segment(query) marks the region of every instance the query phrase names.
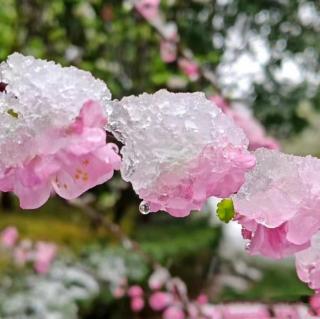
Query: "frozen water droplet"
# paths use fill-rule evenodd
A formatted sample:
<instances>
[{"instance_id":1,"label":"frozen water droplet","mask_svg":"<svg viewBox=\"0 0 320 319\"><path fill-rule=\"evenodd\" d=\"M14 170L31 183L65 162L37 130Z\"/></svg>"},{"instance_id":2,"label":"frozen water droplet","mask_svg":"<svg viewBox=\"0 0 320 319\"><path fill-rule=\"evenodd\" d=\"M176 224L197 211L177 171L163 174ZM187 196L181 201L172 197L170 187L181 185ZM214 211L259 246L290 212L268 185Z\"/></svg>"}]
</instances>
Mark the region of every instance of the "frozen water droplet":
<instances>
[{"instance_id":1,"label":"frozen water droplet","mask_svg":"<svg viewBox=\"0 0 320 319\"><path fill-rule=\"evenodd\" d=\"M139 206L139 210L141 214L146 215L150 213L150 208L149 204L145 201L142 201Z\"/></svg>"}]
</instances>

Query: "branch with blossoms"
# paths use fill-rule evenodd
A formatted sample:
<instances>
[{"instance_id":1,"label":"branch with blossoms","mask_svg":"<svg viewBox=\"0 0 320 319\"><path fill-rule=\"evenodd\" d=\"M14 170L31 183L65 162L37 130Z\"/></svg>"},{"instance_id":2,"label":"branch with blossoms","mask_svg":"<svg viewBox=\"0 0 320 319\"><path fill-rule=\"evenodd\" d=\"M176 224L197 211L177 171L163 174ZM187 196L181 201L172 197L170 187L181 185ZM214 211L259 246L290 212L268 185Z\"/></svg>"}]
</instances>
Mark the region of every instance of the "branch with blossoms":
<instances>
[{"instance_id":1,"label":"branch with blossoms","mask_svg":"<svg viewBox=\"0 0 320 319\"><path fill-rule=\"evenodd\" d=\"M223 97L216 75L212 70L205 66L201 65L196 61L190 48L184 48L181 42L181 38L178 32L177 23L173 21L167 22L163 12L160 11L160 6L161 0L132 0L135 9L155 31L160 37L160 55L162 60L166 63L170 63L177 62L178 66L183 73L187 76L190 81L198 81L202 78L208 81L216 93L216 95L210 97L210 100L232 119L245 133L249 141L249 149L254 150L260 147L272 149L279 149L280 145L275 139L268 137L265 130L259 121L252 115L248 109L244 108L233 108L232 101Z\"/></svg>"},{"instance_id":2,"label":"branch with blossoms","mask_svg":"<svg viewBox=\"0 0 320 319\"><path fill-rule=\"evenodd\" d=\"M1 90L0 95L0 191L14 193L18 196L21 208L34 209L44 204L53 192L68 200L73 200L91 188L110 180L115 170L120 170L123 179L131 184L141 199L140 210L143 214L164 210L174 217L186 217L194 210L200 210L209 197L228 198L228 220L232 219L242 225L244 238L248 241L248 253L279 259L296 254L299 277L317 291L320 287L318 241L320 222L318 211L320 196L319 178L320 160L311 156L299 157L264 148L250 152L248 139L242 129L228 116L202 93L171 93L163 89L153 94L125 97L119 101L111 99L111 93L103 82L94 78L90 73L72 67L64 68L56 64L15 53L0 65ZM123 144L120 153L116 145L106 142L107 131Z\"/></svg>"}]
</instances>

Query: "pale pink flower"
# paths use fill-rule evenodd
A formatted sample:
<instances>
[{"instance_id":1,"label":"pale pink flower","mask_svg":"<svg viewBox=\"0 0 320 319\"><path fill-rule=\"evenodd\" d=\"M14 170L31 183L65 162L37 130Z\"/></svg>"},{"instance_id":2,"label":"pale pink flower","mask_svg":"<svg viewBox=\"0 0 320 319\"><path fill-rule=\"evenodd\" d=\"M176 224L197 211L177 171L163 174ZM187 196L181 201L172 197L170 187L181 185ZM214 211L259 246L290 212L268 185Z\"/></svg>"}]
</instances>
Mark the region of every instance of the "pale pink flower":
<instances>
[{"instance_id":1,"label":"pale pink flower","mask_svg":"<svg viewBox=\"0 0 320 319\"><path fill-rule=\"evenodd\" d=\"M34 256L34 267L37 273L44 274L48 272L57 253L57 247L55 244L43 242L38 242L36 245Z\"/></svg>"},{"instance_id":2,"label":"pale pink flower","mask_svg":"<svg viewBox=\"0 0 320 319\"><path fill-rule=\"evenodd\" d=\"M162 31L163 33L163 38L161 39L160 46L160 55L162 59L165 63L171 63L177 60L177 50L178 50L177 46L178 38L177 27L175 23L167 23L164 27Z\"/></svg>"},{"instance_id":3,"label":"pale pink flower","mask_svg":"<svg viewBox=\"0 0 320 319\"><path fill-rule=\"evenodd\" d=\"M135 0L135 7L136 9L146 20L151 21L156 18L158 17L159 13L160 0Z\"/></svg>"},{"instance_id":4,"label":"pale pink flower","mask_svg":"<svg viewBox=\"0 0 320 319\"><path fill-rule=\"evenodd\" d=\"M148 282L150 289L154 290L158 290L162 288L170 278L170 275L167 269L165 268L159 267L153 272L149 278Z\"/></svg>"},{"instance_id":5,"label":"pale pink flower","mask_svg":"<svg viewBox=\"0 0 320 319\"><path fill-rule=\"evenodd\" d=\"M166 39L162 39L160 43L160 55L162 60L166 63L170 63L174 62L177 58L177 45L174 41L170 41Z\"/></svg>"},{"instance_id":6,"label":"pale pink flower","mask_svg":"<svg viewBox=\"0 0 320 319\"><path fill-rule=\"evenodd\" d=\"M192 81L196 81L200 76L200 70L198 64L190 59L184 58L180 58L178 61L178 63L179 67L186 76Z\"/></svg>"},{"instance_id":7,"label":"pale pink flower","mask_svg":"<svg viewBox=\"0 0 320 319\"><path fill-rule=\"evenodd\" d=\"M232 304L227 304L222 307L221 308L222 316L223 314L222 318L227 319L258 319L256 318L263 319L270 319L270 315L267 306L260 304L237 303L236 303Z\"/></svg>"},{"instance_id":8,"label":"pale pink flower","mask_svg":"<svg viewBox=\"0 0 320 319\"><path fill-rule=\"evenodd\" d=\"M144 292L142 288L140 287L142 286L135 285L133 286L131 286L128 290L128 296L132 298L139 297L143 296Z\"/></svg>"},{"instance_id":9,"label":"pale pink flower","mask_svg":"<svg viewBox=\"0 0 320 319\"><path fill-rule=\"evenodd\" d=\"M45 203L50 196L52 189L63 198L68 199L74 199L89 189L110 179L115 169L119 169L120 165L120 158L113 144L106 144L106 134L103 128L106 120L103 114L101 105L95 102L89 101L83 105L79 115L69 127L57 130L50 130L45 134L35 137L33 141L38 147L38 155L16 167L7 168L2 174L0 181L0 189L3 191L13 191L19 198L21 207L27 209L32 209L37 208Z\"/></svg>"},{"instance_id":10,"label":"pale pink flower","mask_svg":"<svg viewBox=\"0 0 320 319\"><path fill-rule=\"evenodd\" d=\"M140 207L142 213L154 212L163 210L176 217L185 217L193 210L200 210L210 196L227 197L238 191L245 179L245 173L255 165L255 158L247 149L247 139L240 128L218 108L213 106L211 102L201 93L172 93L165 90L161 90L153 94L126 97L119 101L114 101L108 109L109 129L124 145L121 151L123 158L121 172L123 179L132 183L134 189L143 201Z\"/></svg>"},{"instance_id":11,"label":"pale pink flower","mask_svg":"<svg viewBox=\"0 0 320 319\"><path fill-rule=\"evenodd\" d=\"M141 297L136 297L132 298L130 303L131 309L134 312L138 312L142 311L145 305L144 299Z\"/></svg>"},{"instance_id":12,"label":"pale pink flower","mask_svg":"<svg viewBox=\"0 0 320 319\"><path fill-rule=\"evenodd\" d=\"M172 294L165 292L158 291L153 293L152 294L149 299L149 304L152 310L153 309L155 311L161 311L170 305L174 300Z\"/></svg>"},{"instance_id":13,"label":"pale pink flower","mask_svg":"<svg viewBox=\"0 0 320 319\"><path fill-rule=\"evenodd\" d=\"M163 313L163 319L185 319L186 317L184 312L181 307L177 306L170 306L172 307L168 307Z\"/></svg>"},{"instance_id":14,"label":"pale pink flower","mask_svg":"<svg viewBox=\"0 0 320 319\"><path fill-rule=\"evenodd\" d=\"M11 226L6 228L1 232L1 234L0 241L2 246L7 247L5 248L10 248L14 247L18 239L19 235L18 231L16 227Z\"/></svg>"},{"instance_id":15,"label":"pale pink flower","mask_svg":"<svg viewBox=\"0 0 320 319\"><path fill-rule=\"evenodd\" d=\"M246 181L237 194L233 196L235 209L238 214L236 219L245 229L245 238L250 240L249 251L253 254L260 254L274 258L281 258L305 249L310 245L310 238L320 230L320 220L318 216L320 201L320 190L318 183L320 176L320 160L311 156L303 157L283 154L274 150L269 150L261 148L254 152L257 162L256 167L246 175Z\"/></svg>"},{"instance_id":16,"label":"pale pink flower","mask_svg":"<svg viewBox=\"0 0 320 319\"><path fill-rule=\"evenodd\" d=\"M217 106L223 110L229 117L233 119L236 124L241 128L242 128L247 137L249 141L249 150L255 151L258 148L262 147L270 149L279 149L280 147L279 143L274 139L266 135L266 132L262 125L252 115L249 111L243 108L241 109L231 109L230 104L222 97L218 95L210 97L210 100Z\"/></svg>"},{"instance_id":17,"label":"pale pink flower","mask_svg":"<svg viewBox=\"0 0 320 319\"><path fill-rule=\"evenodd\" d=\"M126 292L126 289L124 287L120 286L116 287L116 288L112 290L112 294L114 298L119 299L125 296Z\"/></svg>"}]
</instances>

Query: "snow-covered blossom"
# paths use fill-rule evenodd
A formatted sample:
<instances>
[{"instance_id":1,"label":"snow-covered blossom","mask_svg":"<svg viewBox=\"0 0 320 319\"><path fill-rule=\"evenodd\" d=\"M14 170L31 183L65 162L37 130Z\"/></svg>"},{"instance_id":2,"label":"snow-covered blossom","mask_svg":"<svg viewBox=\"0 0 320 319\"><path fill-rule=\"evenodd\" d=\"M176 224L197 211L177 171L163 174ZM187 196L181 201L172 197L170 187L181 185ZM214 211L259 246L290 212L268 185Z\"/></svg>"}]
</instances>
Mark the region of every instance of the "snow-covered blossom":
<instances>
[{"instance_id":1,"label":"snow-covered blossom","mask_svg":"<svg viewBox=\"0 0 320 319\"><path fill-rule=\"evenodd\" d=\"M139 96L126 97L119 101L114 101L108 108L109 123L107 127L124 145L121 151L123 158L121 172L124 180L131 182L135 190L144 201L141 206L141 211L145 213L152 211L164 210L177 217L187 216L191 210L199 210L209 196L226 197L236 192L244 182L244 174L255 165L255 158L247 150L248 142L243 132L224 114L200 93L171 93L165 90L161 90L153 94L143 94Z\"/></svg>"},{"instance_id":2,"label":"snow-covered blossom","mask_svg":"<svg viewBox=\"0 0 320 319\"><path fill-rule=\"evenodd\" d=\"M257 166L246 175L246 181L234 198L234 207L238 214L237 219L244 229L243 234L245 238L250 240L249 248L250 254L259 254L270 257L279 258L291 255L308 247L312 236L317 233L320 228L319 210L320 200L320 189L319 185L320 173L320 160L311 156L303 157L283 154L275 150L269 150L261 148L254 153L257 160Z\"/></svg>"},{"instance_id":3,"label":"snow-covered blossom","mask_svg":"<svg viewBox=\"0 0 320 319\"><path fill-rule=\"evenodd\" d=\"M0 94L0 120L2 124L0 128L0 191L13 191L19 198L21 207L28 209L37 208L47 201L52 191L67 199L75 198L87 190L110 179L114 170L120 167L120 158L114 145L106 143L106 134L103 127L106 123L106 118L102 105L112 97L106 85L102 81L94 79L90 73L72 67L64 68L54 63L41 60L15 53L0 65L0 81L6 85Z\"/></svg>"},{"instance_id":4,"label":"snow-covered blossom","mask_svg":"<svg viewBox=\"0 0 320 319\"><path fill-rule=\"evenodd\" d=\"M280 147L278 142L274 138L267 136L264 128L258 120L252 115L248 109L242 107L238 109L231 108L229 103L222 97L218 95L213 96L209 99L217 106L222 109L224 113L228 115L240 128L242 128L247 137L249 141L249 150L253 151L257 149L262 147L270 149L279 149Z\"/></svg>"}]
</instances>

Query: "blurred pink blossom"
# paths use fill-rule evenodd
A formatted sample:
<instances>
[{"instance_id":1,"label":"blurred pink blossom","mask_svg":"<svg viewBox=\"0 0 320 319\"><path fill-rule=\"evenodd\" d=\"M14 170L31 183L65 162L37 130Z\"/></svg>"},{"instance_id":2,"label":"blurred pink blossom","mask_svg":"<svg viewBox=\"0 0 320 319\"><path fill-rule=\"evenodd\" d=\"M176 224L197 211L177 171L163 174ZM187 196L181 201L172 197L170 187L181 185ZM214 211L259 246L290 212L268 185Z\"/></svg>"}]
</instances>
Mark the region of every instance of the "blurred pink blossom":
<instances>
[{"instance_id":1,"label":"blurred pink blossom","mask_svg":"<svg viewBox=\"0 0 320 319\"><path fill-rule=\"evenodd\" d=\"M193 61L189 59L184 58L180 58L178 61L178 63L179 67L182 71L191 81L195 81L199 79L200 75L200 70L198 64Z\"/></svg>"},{"instance_id":2,"label":"blurred pink blossom","mask_svg":"<svg viewBox=\"0 0 320 319\"><path fill-rule=\"evenodd\" d=\"M309 301L310 306L313 311L314 311L316 315L320 315L320 294L318 293L317 293L311 297Z\"/></svg>"},{"instance_id":3,"label":"blurred pink blossom","mask_svg":"<svg viewBox=\"0 0 320 319\"><path fill-rule=\"evenodd\" d=\"M132 298L144 296L143 295L144 292L141 286L135 285L133 286L131 286L128 290L128 296Z\"/></svg>"},{"instance_id":4,"label":"blurred pink blossom","mask_svg":"<svg viewBox=\"0 0 320 319\"><path fill-rule=\"evenodd\" d=\"M77 197L89 189L106 181L111 178L115 169L119 169L120 165L120 159L116 147L112 144L106 144L106 133L104 129L106 119L103 113L102 106L95 102L89 101L83 105L79 115L71 125L67 128L59 130L48 130L46 134L35 137L34 143L38 146L38 155L17 167L7 168L4 172L0 172L0 189L3 191L13 191L19 198L21 207L27 209L34 209L44 204L48 199L53 188L57 194L66 199L72 199Z\"/></svg>"},{"instance_id":5,"label":"blurred pink blossom","mask_svg":"<svg viewBox=\"0 0 320 319\"><path fill-rule=\"evenodd\" d=\"M1 237L0 239L1 245L7 248L11 248L14 247L18 239L19 235L18 230L17 231L16 227L10 226L6 228L1 232Z\"/></svg>"},{"instance_id":6,"label":"blurred pink blossom","mask_svg":"<svg viewBox=\"0 0 320 319\"><path fill-rule=\"evenodd\" d=\"M164 311L163 315L163 319L186 319L185 314L182 308L178 306L171 306Z\"/></svg>"},{"instance_id":7,"label":"blurred pink blossom","mask_svg":"<svg viewBox=\"0 0 320 319\"><path fill-rule=\"evenodd\" d=\"M134 312L138 312L142 311L145 305L144 299L141 297L136 297L132 298L130 303L131 309Z\"/></svg>"},{"instance_id":8,"label":"blurred pink blossom","mask_svg":"<svg viewBox=\"0 0 320 319\"><path fill-rule=\"evenodd\" d=\"M57 248L55 244L43 242L37 242L36 247L34 259L34 267L37 273L44 274L48 272L53 261L57 253Z\"/></svg>"},{"instance_id":9,"label":"blurred pink blossom","mask_svg":"<svg viewBox=\"0 0 320 319\"><path fill-rule=\"evenodd\" d=\"M174 62L177 58L177 47L176 43L165 39L162 39L160 43L160 55L162 60L166 63L170 63Z\"/></svg>"},{"instance_id":10,"label":"blurred pink blossom","mask_svg":"<svg viewBox=\"0 0 320 319\"><path fill-rule=\"evenodd\" d=\"M172 303L174 299L172 295L172 294L165 292L158 291L158 292L153 292L149 299L149 303L152 310L153 309L155 311L161 311L167 307Z\"/></svg>"},{"instance_id":11,"label":"blurred pink blossom","mask_svg":"<svg viewBox=\"0 0 320 319\"><path fill-rule=\"evenodd\" d=\"M208 303L208 296L205 294L200 294L197 298L196 300L198 304L203 305Z\"/></svg>"},{"instance_id":12,"label":"blurred pink blossom","mask_svg":"<svg viewBox=\"0 0 320 319\"><path fill-rule=\"evenodd\" d=\"M150 21L158 17L159 13L160 0L135 0L135 7L138 12L147 20Z\"/></svg>"},{"instance_id":13,"label":"blurred pink blossom","mask_svg":"<svg viewBox=\"0 0 320 319\"><path fill-rule=\"evenodd\" d=\"M150 289L155 290L161 289L163 287L170 277L170 275L167 269L160 267L153 272L149 278L148 282Z\"/></svg>"},{"instance_id":14,"label":"blurred pink blossom","mask_svg":"<svg viewBox=\"0 0 320 319\"><path fill-rule=\"evenodd\" d=\"M231 109L230 105L224 98L219 95L215 95L210 98L210 100L231 118L232 118L237 125L242 128L247 137L249 141L249 150L255 150L258 148L262 147L270 149L279 149L280 147L279 143L274 139L266 135L266 132L262 125L254 118L248 110L243 109L239 110Z\"/></svg>"},{"instance_id":15,"label":"blurred pink blossom","mask_svg":"<svg viewBox=\"0 0 320 319\"><path fill-rule=\"evenodd\" d=\"M239 303L236 303L232 304L227 304L222 306L221 309L222 314L223 314L222 318L227 319L258 319L256 318L263 319L270 319L270 316L269 311L267 306L262 304L255 304Z\"/></svg>"},{"instance_id":16,"label":"blurred pink blossom","mask_svg":"<svg viewBox=\"0 0 320 319\"><path fill-rule=\"evenodd\" d=\"M29 240L25 240L22 240L17 247L15 247L13 251L12 250L13 258L15 263L20 266L24 266L27 262L32 260L32 254L33 256L32 247L32 242Z\"/></svg>"}]
</instances>

